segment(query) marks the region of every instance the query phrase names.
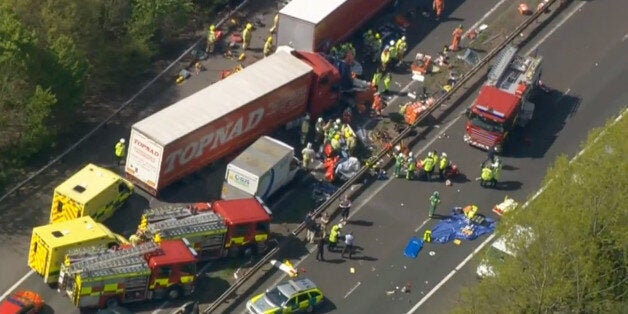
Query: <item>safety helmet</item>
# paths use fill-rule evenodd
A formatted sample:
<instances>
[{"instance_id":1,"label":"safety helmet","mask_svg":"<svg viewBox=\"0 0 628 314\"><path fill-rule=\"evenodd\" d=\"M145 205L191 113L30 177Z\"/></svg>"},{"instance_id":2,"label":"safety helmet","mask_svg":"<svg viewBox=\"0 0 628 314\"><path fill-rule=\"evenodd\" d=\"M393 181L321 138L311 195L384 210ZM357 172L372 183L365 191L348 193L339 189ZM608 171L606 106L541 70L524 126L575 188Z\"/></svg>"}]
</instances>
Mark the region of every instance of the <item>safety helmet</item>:
<instances>
[{"instance_id":1,"label":"safety helmet","mask_svg":"<svg viewBox=\"0 0 628 314\"><path fill-rule=\"evenodd\" d=\"M319 117L317 121L319 122L323 122L323 118L321 117Z\"/></svg>"},{"instance_id":2,"label":"safety helmet","mask_svg":"<svg viewBox=\"0 0 628 314\"><path fill-rule=\"evenodd\" d=\"M125 139L123 138L122 138L118 141L121 143L125 143Z\"/></svg>"},{"instance_id":3,"label":"safety helmet","mask_svg":"<svg viewBox=\"0 0 628 314\"><path fill-rule=\"evenodd\" d=\"M409 152L409 157L413 157L413 152Z\"/></svg>"},{"instance_id":4,"label":"safety helmet","mask_svg":"<svg viewBox=\"0 0 628 314\"><path fill-rule=\"evenodd\" d=\"M309 114L306 114L304 118L305 120L309 120L310 118Z\"/></svg>"},{"instance_id":5,"label":"safety helmet","mask_svg":"<svg viewBox=\"0 0 628 314\"><path fill-rule=\"evenodd\" d=\"M337 124L341 124L341 119L337 118L339 119L336 119L335 123Z\"/></svg>"},{"instance_id":6,"label":"safety helmet","mask_svg":"<svg viewBox=\"0 0 628 314\"><path fill-rule=\"evenodd\" d=\"M448 155L444 152L440 155L444 158L448 157L446 156Z\"/></svg>"},{"instance_id":7,"label":"safety helmet","mask_svg":"<svg viewBox=\"0 0 628 314\"><path fill-rule=\"evenodd\" d=\"M433 157L433 153L432 152L428 152L428 157Z\"/></svg>"},{"instance_id":8,"label":"safety helmet","mask_svg":"<svg viewBox=\"0 0 628 314\"><path fill-rule=\"evenodd\" d=\"M214 31L215 29L215 25L211 25L210 28L211 31Z\"/></svg>"},{"instance_id":9,"label":"safety helmet","mask_svg":"<svg viewBox=\"0 0 628 314\"><path fill-rule=\"evenodd\" d=\"M439 192L438 191L434 191L433 195L437 197L439 196Z\"/></svg>"},{"instance_id":10,"label":"safety helmet","mask_svg":"<svg viewBox=\"0 0 628 314\"><path fill-rule=\"evenodd\" d=\"M368 34L372 34L373 32L370 28L367 32Z\"/></svg>"},{"instance_id":11,"label":"safety helmet","mask_svg":"<svg viewBox=\"0 0 628 314\"><path fill-rule=\"evenodd\" d=\"M395 45L395 41L393 40L391 40L389 44L390 45L392 46Z\"/></svg>"},{"instance_id":12,"label":"safety helmet","mask_svg":"<svg viewBox=\"0 0 628 314\"><path fill-rule=\"evenodd\" d=\"M462 28L461 29L464 27L462 26L464 25L460 24L459 23L458 28Z\"/></svg>"},{"instance_id":13,"label":"safety helmet","mask_svg":"<svg viewBox=\"0 0 628 314\"><path fill-rule=\"evenodd\" d=\"M376 33L375 36L376 39L380 39L381 37L382 36L378 33Z\"/></svg>"},{"instance_id":14,"label":"safety helmet","mask_svg":"<svg viewBox=\"0 0 628 314\"><path fill-rule=\"evenodd\" d=\"M273 40L273 36L269 36L267 39L267 42L271 42L272 44Z\"/></svg>"},{"instance_id":15,"label":"safety helmet","mask_svg":"<svg viewBox=\"0 0 628 314\"><path fill-rule=\"evenodd\" d=\"M247 23L246 28L246 29L251 30L253 27L254 26L250 23Z\"/></svg>"},{"instance_id":16,"label":"safety helmet","mask_svg":"<svg viewBox=\"0 0 628 314\"><path fill-rule=\"evenodd\" d=\"M310 149L312 148L312 143L307 143L307 148Z\"/></svg>"},{"instance_id":17,"label":"safety helmet","mask_svg":"<svg viewBox=\"0 0 628 314\"><path fill-rule=\"evenodd\" d=\"M405 35L404 37L403 35L401 38L402 41L405 41L406 39Z\"/></svg>"},{"instance_id":18,"label":"safety helmet","mask_svg":"<svg viewBox=\"0 0 628 314\"><path fill-rule=\"evenodd\" d=\"M340 138L341 138L339 134L337 134L333 137L335 138L333 139L340 140Z\"/></svg>"}]
</instances>

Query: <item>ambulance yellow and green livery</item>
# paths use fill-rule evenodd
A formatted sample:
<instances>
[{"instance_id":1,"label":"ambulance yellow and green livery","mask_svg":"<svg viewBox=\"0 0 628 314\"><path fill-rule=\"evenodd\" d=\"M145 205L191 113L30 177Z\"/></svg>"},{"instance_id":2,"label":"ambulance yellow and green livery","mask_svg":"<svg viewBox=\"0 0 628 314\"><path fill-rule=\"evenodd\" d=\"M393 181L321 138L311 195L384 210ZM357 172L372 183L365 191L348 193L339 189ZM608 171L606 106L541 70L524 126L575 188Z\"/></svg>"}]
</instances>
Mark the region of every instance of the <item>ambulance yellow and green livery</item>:
<instances>
[{"instance_id":1,"label":"ambulance yellow and green livery","mask_svg":"<svg viewBox=\"0 0 628 314\"><path fill-rule=\"evenodd\" d=\"M51 208L50 219L50 223L56 223L73 219L85 216L91 216L96 221L101 222L111 217L116 210L121 207L134 191L134 185L112 171L99 167L93 164L89 164L62 183L55 189Z\"/></svg>"},{"instance_id":2,"label":"ambulance yellow and green livery","mask_svg":"<svg viewBox=\"0 0 628 314\"><path fill-rule=\"evenodd\" d=\"M105 226L95 221L91 217L87 216L72 220L36 227L33 230L28 259L28 266L41 275L46 283L52 284L57 282L61 264L64 262L66 254L71 250L80 248L97 246L105 248L110 248L122 244L129 243L125 238L112 232Z\"/></svg>"}]
</instances>

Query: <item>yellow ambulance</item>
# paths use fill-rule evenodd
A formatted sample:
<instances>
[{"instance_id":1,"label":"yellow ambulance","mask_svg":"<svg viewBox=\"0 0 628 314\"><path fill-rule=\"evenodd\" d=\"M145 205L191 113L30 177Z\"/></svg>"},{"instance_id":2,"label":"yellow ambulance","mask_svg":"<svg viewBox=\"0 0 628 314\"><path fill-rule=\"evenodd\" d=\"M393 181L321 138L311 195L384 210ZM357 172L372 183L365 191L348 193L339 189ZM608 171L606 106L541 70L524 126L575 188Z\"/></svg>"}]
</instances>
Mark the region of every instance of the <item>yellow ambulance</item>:
<instances>
[{"instance_id":1,"label":"yellow ambulance","mask_svg":"<svg viewBox=\"0 0 628 314\"><path fill-rule=\"evenodd\" d=\"M112 232L108 228L101 224L96 222L90 216L86 216L77 219L36 227L33 230L28 259L28 264L34 271L43 276L45 282L49 284L56 283L59 275L61 265L64 261L66 255L71 249L86 248L97 246L105 248L110 248L122 244L128 244L127 240L123 237Z\"/></svg>"},{"instance_id":2,"label":"yellow ambulance","mask_svg":"<svg viewBox=\"0 0 628 314\"><path fill-rule=\"evenodd\" d=\"M97 221L101 222L112 216L115 211L127 200L134 190L133 184L110 170L105 169L89 163L88 165L61 184L55 189L51 208L50 219L50 223L55 223L74 219L85 216L90 216Z\"/></svg>"}]
</instances>

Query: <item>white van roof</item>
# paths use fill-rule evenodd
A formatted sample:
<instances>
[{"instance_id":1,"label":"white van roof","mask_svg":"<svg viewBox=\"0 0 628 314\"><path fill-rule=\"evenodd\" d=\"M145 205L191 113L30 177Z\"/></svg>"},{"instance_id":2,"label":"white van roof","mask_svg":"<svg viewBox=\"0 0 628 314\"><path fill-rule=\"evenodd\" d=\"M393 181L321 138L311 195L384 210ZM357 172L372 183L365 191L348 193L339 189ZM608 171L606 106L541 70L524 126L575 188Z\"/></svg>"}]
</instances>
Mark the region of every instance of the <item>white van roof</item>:
<instances>
[{"instance_id":1,"label":"white van roof","mask_svg":"<svg viewBox=\"0 0 628 314\"><path fill-rule=\"evenodd\" d=\"M529 227L524 227L516 225L513 232L502 236L497 239L491 246L494 248L511 256L516 256L516 252L513 251L511 243L517 239L521 237L526 237L526 247L534 239L534 235L532 231Z\"/></svg>"}]
</instances>

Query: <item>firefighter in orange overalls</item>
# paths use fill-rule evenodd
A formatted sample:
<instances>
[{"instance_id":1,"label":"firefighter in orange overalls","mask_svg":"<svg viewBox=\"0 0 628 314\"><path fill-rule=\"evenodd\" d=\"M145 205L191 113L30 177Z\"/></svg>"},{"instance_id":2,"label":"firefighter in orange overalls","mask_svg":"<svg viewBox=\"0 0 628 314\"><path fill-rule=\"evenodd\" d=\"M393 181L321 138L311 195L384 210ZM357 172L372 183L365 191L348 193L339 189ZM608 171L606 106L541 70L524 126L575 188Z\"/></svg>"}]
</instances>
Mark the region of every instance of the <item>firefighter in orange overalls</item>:
<instances>
[{"instance_id":1,"label":"firefighter in orange overalls","mask_svg":"<svg viewBox=\"0 0 628 314\"><path fill-rule=\"evenodd\" d=\"M436 19L439 20L441 16L444 9L444 0L434 0L433 4L433 8L436 14Z\"/></svg>"},{"instance_id":2,"label":"firefighter in orange overalls","mask_svg":"<svg viewBox=\"0 0 628 314\"><path fill-rule=\"evenodd\" d=\"M382 111L384 108L384 104L381 98L381 96L379 92L376 92L374 95L374 100L372 106L373 111L378 115L376 116L380 116L382 115Z\"/></svg>"},{"instance_id":3,"label":"firefighter in orange overalls","mask_svg":"<svg viewBox=\"0 0 628 314\"><path fill-rule=\"evenodd\" d=\"M460 41L464 33L464 31L462 25L460 24L453 32L452 34L453 36L452 44L450 48L451 51L458 51L460 47L459 48Z\"/></svg>"}]
</instances>

